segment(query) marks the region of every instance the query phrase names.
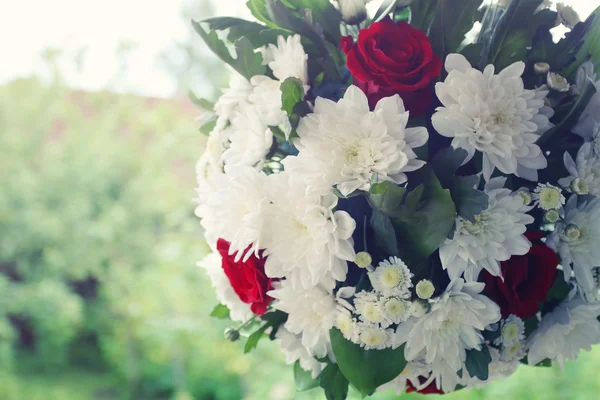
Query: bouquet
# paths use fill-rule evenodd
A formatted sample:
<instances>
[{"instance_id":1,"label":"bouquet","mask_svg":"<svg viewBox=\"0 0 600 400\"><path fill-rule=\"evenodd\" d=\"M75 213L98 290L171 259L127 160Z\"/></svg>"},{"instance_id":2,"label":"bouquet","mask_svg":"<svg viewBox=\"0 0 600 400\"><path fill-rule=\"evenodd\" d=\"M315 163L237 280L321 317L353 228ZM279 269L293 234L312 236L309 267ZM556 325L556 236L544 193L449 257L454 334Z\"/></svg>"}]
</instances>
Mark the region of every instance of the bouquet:
<instances>
[{"instance_id":1,"label":"bouquet","mask_svg":"<svg viewBox=\"0 0 600 400\"><path fill-rule=\"evenodd\" d=\"M539 0L486 1L476 0L387 0L367 6L363 0L249 0L247 4L257 22L225 17L193 22L195 29L210 48L233 69L231 83L215 103L196 98L204 110L201 131L208 135L207 146L198 163L197 213L213 253L200 263L208 271L220 302L211 315L233 321L225 336L231 340L245 339L244 352L252 351L264 337L276 342L293 368L298 390L322 387L328 399L345 399L350 385L364 396L385 388L436 394L480 386L510 376L521 363L539 366L561 364L600 341L600 88L595 71L600 65L600 9L583 22L571 8ZM560 40L554 41L550 30L560 24L570 29Z\"/></svg>"}]
</instances>

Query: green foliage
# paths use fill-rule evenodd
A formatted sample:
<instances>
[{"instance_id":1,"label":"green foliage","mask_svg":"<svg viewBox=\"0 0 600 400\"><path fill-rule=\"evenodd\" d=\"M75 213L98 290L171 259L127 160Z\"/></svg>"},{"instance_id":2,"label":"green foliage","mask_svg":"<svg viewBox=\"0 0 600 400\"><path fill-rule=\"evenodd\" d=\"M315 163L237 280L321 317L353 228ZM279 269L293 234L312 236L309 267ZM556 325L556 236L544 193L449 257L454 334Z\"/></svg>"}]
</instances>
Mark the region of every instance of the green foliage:
<instances>
[{"instance_id":1,"label":"green foliage","mask_svg":"<svg viewBox=\"0 0 600 400\"><path fill-rule=\"evenodd\" d=\"M471 377L476 377L483 381L487 380L489 375L488 366L492 359L488 346L484 344L481 350L472 349L467 351L467 356L465 364L468 372Z\"/></svg>"},{"instance_id":2,"label":"green foliage","mask_svg":"<svg viewBox=\"0 0 600 400\"><path fill-rule=\"evenodd\" d=\"M341 37L340 27L341 19L341 14L332 4L329 0L286 0L285 4L292 6L296 11L306 13L310 12L310 17L314 23L318 24L322 29L327 40L333 44L338 45Z\"/></svg>"},{"instance_id":3,"label":"green foliage","mask_svg":"<svg viewBox=\"0 0 600 400\"><path fill-rule=\"evenodd\" d=\"M394 11L395 8L398 1L399 0L384 0L379 7L375 13L373 17L373 22L377 22L383 19L387 16Z\"/></svg>"},{"instance_id":4,"label":"green foliage","mask_svg":"<svg viewBox=\"0 0 600 400\"><path fill-rule=\"evenodd\" d=\"M480 19L482 13L478 10L483 0L440 0L432 23L429 31L429 35L434 52L444 61L449 53L455 53L465 38L465 34L470 31L474 23Z\"/></svg>"},{"instance_id":5,"label":"green foliage","mask_svg":"<svg viewBox=\"0 0 600 400\"><path fill-rule=\"evenodd\" d=\"M432 22L436 12L438 4L440 0L417 0L419 1L414 1L410 4L411 16L411 20L410 22L412 26L426 33L428 33Z\"/></svg>"},{"instance_id":6,"label":"green foliage","mask_svg":"<svg viewBox=\"0 0 600 400\"><path fill-rule=\"evenodd\" d=\"M229 17L215 17L198 21L208 25L209 29L214 30L228 30L227 39L229 42L233 43L242 38L248 39L252 44L254 49L271 43L275 43L278 35L288 36L290 34L284 30L272 29L258 23L244 20L239 18Z\"/></svg>"},{"instance_id":7,"label":"green foliage","mask_svg":"<svg viewBox=\"0 0 600 400\"><path fill-rule=\"evenodd\" d=\"M494 31L490 48L489 59L484 60L486 64L489 63L494 64L498 71L517 61L521 61L525 59L527 50L531 45L534 36L540 26L552 27L556 19L556 12L546 9L540 11L535 13L537 7L541 4L542 0L513 0L499 21Z\"/></svg>"},{"instance_id":8,"label":"green foliage","mask_svg":"<svg viewBox=\"0 0 600 400\"><path fill-rule=\"evenodd\" d=\"M312 379L312 373L303 369L300 365L299 361L295 361L293 369L294 373L294 379L297 391L304 391L309 390L315 388L319 386L319 379Z\"/></svg>"},{"instance_id":9,"label":"green foliage","mask_svg":"<svg viewBox=\"0 0 600 400\"><path fill-rule=\"evenodd\" d=\"M378 387L390 381L399 375L408 362L404 359L404 345L396 349L374 350L366 351L359 345L353 343L345 339L340 331L334 328L330 332L332 346L339 368L343 375L353 387L357 389L364 396L372 394Z\"/></svg>"},{"instance_id":10,"label":"green foliage","mask_svg":"<svg viewBox=\"0 0 600 400\"><path fill-rule=\"evenodd\" d=\"M280 90L281 90L282 110L286 112L289 117L292 116L294 107L300 102L304 99L304 90L303 83L298 78L290 77L281 83Z\"/></svg>"},{"instance_id":11,"label":"green foliage","mask_svg":"<svg viewBox=\"0 0 600 400\"><path fill-rule=\"evenodd\" d=\"M561 72L562 75L572 79L574 78L578 68L584 62L590 60L594 65L596 71L600 68L600 7L598 7L588 18L583 24L579 24L575 28L575 30L582 29L584 25L587 29L587 34L582 45L579 48L575 55L575 60L571 65Z\"/></svg>"},{"instance_id":12,"label":"green foliage","mask_svg":"<svg viewBox=\"0 0 600 400\"><path fill-rule=\"evenodd\" d=\"M218 304L213 310L209 316L214 317L220 319L229 319L230 311L228 307L221 304Z\"/></svg>"},{"instance_id":13,"label":"green foliage","mask_svg":"<svg viewBox=\"0 0 600 400\"><path fill-rule=\"evenodd\" d=\"M329 363L319 376L319 385L324 391L327 400L344 400L347 398L349 381L345 378L337 364L333 364Z\"/></svg>"}]
</instances>

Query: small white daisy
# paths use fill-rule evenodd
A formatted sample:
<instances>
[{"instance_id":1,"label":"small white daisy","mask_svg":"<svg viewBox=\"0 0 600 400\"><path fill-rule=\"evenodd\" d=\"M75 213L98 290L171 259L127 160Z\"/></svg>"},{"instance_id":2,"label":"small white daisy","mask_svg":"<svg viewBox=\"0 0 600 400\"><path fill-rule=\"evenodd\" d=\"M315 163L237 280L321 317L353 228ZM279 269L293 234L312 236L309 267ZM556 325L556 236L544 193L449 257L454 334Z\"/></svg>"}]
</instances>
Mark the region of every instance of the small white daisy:
<instances>
[{"instance_id":1,"label":"small white daisy","mask_svg":"<svg viewBox=\"0 0 600 400\"><path fill-rule=\"evenodd\" d=\"M399 297L388 297L380 299L381 306L380 308L384 318L387 321L388 325L394 324L398 324L407 320L411 315L410 307L411 305L410 301Z\"/></svg>"},{"instance_id":2,"label":"small white daisy","mask_svg":"<svg viewBox=\"0 0 600 400\"><path fill-rule=\"evenodd\" d=\"M379 296L373 292L362 291L357 293L354 302L355 307L361 321L374 324L382 323L386 324L382 311Z\"/></svg>"},{"instance_id":3,"label":"small white daisy","mask_svg":"<svg viewBox=\"0 0 600 400\"><path fill-rule=\"evenodd\" d=\"M551 210L556 210L561 208L565 203L565 198L562 194L561 189L548 183L539 183L535 189L533 195L533 199L536 205L546 211Z\"/></svg>"},{"instance_id":4,"label":"small white daisy","mask_svg":"<svg viewBox=\"0 0 600 400\"><path fill-rule=\"evenodd\" d=\"M520 360L524 357L526 353L526 349L525 342L521 340L522 341L517 341L512 344L508 346L503 346L500 355L500 360L506 362L512 362Z\"/></svg>"},{"instance_id":5,"label":"small white daisy","mask_svg":"<svg viewBox=\"0 0 600 400\"><path fill-rule=\"evenodd\" d=\"M397 296L406 298L410 296L409 290L413 285L411 279L413 275L403 261L397 257L390 257L389 260L382 261L373 272L369 272L368 275L374 290L385 296Z\"/></svg>"},{"instance_id":6,"label":"small white daisy","mask_svg":"<svg viewBox=\"0 0 600 400\"><path fill-rule=\"evenodd\" d=\"M523 320L515 315L511 314L505 319L501 320L500 331L501 335L493 343L497 345L501 345L504 347L511 347L514 343L519 342L525 339L525 328Z\"/></svg>"},{"instance_id":7,"label":"small white daisy","mask_svg":"<svg viewBox=\"0 0 600 400\"><path fill-rule=\"evenodd\" d=\"M337 316L335 325L340 331L346 339L356 343L358 339L357 336L357 332L355 328L357 321L348 310L340 310Z\"/></svg>"},{"instance_id":8,"label":"small white daisy","mask_svg":"<svg viewBox=\"0 0 600 400\"><path fill-rule=\"evenodd\" d=\"M376 325L365 323L358 323L356 326L358 333L359 344L367 350L375 349L380 350L391 346L392 340L392 329L382 329Z\"/></svg>"}]
</instances>

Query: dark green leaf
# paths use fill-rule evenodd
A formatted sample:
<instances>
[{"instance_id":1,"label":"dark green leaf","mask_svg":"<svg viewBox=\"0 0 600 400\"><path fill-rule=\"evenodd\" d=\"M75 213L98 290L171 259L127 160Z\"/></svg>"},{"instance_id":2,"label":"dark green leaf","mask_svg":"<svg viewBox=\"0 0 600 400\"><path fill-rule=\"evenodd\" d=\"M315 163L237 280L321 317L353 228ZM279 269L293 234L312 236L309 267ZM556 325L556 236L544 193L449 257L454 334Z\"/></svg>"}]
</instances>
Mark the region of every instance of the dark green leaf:
<instances>
[{"instance_id":1,"label":"dark green leaf","mask_svg":"<svg viewBox=\"0 0 600 400\"><path fill-rule=\"evenodd\" d=\"M297 33L314 43L318 51L322 54L326 54L327 50L324 43L324 39L322 31L308 18L305 16L299 17L293 10L289 8L280 0L266 0L266 8L270 19L281 28Z\"/></svg>"},{"instance_id":2,"label":"dark green leaf","mask_svg":"<svg viewBox=\"0 0 600 400\"><path fill-rule=\"evenodd\" d=\"M209 48L220 58L232 67L242 75L248 79L255 75L261 75L266 72L266 68L262 63L262 57L259 52L255 52L252 43L246 38L238 39L235 43L236 58L233 57L223 42L218 37L214 30L206 31L200 23L193 21L192 23L195 30L203 39Z\"/></svg>"},{"instance_id":3,"label":"dark green leaf","mask_svg":"<svg viewBox=\"0 0 600 400\"><path fill-rule=\"evenodd\" d=\"M480 19L482 13L478 10L483 0L440 0L432 23L428 35L431 41L434 52L444 61L449 53L456 53L465 38L465 34L471 30L475 22Z\"/></svg>"},{"instance_id":4,"label":"dark green leaf","mask_svg":"<svg viewBox=\"0 0 600 400\"><path fill-rule=\"evenodd\" d=\"M438 248L448 236L454 226L456 215L456 209L449 190L443 188L431 169L425 169L421 172L424 174L423 181L424 189L420 205L416 210L408 207L401 207L394 214L392 222L406 245L417 257L426 258Z\"/></svg>"},{"instance_id":5,"label":"dark green leaf","mask_svg":"<svg viewBox=\"0 0 600 400\"><path fill-rule=\"evenodd\" d=\"M294 372L294 380L298 391L304 391L312 389L319 386L319 379L313 379L311 371L307 371L303 369L300 365L299 361L296 361L293 368Z\"/></svg>"},{"instance_id":6,"label":"dark green leaf","mask_svg":"<svg viewBox=\"0 0 600 400\"><path fill-rule=\"evenodd\" d=\"M252 44L254 48L266 45L270 43L276 43L278 35L286 37L291 33L284 30L270 28L264 25L238 18L230 17L217 17L206 19L199 21L208 25L211 30L224 30L228 29L227 39L232 43L242 38L248 39Z\"/></svg>"},{"instance_id":7,"label":"dark green leaf","mask_svg":"<svg viewBox=\"0 0 600 400\"><path fill-rule=\"evenodd\" d=\"M344 400L347 398L348 390L348 381L342 373L337 364L333 364L329 363L321 373L319 380L320 387L324 389L325 395L327 400Z\"/></svg>"},{"instance_id":8,"label":"dark green leaf","mask_svg":"<svg viewBox=\"0 0 600 400\"><path fill-rule=\"evenodd\" d=\"M397 256L399 255L395 230L389 217L374 209L370 219L370 225L374 232L374 241L386 256Z\"/></svg>"},{"instance_id":9,"label":"dark green leaf","mask_svg":"<svg viewBox=\"0 0 600 400\"><path fill-rule=\"evenodd\" d=\"M310 10L310 16L313 22L319 25L323 30L325 35L332 44L339 45L341 35L340 30L341 16L340 12L335 8L329 0L286 0L286 4L291 5L299 11Z\"/></svg>"},{"instance_id":10,"label":"dark green leaf","mask_svg":"<svg viewBox=\"0 0 600 400\"><path fill-rule=\"evenodd\" d=\"M249 336L244 347L244 353L248 353L257 347L258 343L264 336L264 334L268 327L271 326L268 322L267 324L265 324L260 328Z\"/></svg>"},{"instance_id":11,"label":"dark green leaf","mask_svg":"<svg viewBox=\"0 0 600 400\"><path fill-rule=\"evenodd\" d=\"M529 337L534 330L537 329L539 322L536 315L533 316L528 318L524 320L525 330L524 334L526 338Z\"/></svg>"},{"instance_id":12,"label":"dark green leaf","mask_svg":"<svg viewBox=\"0 0 600 400\"><path fill-rule=\"evenodd\" d=\"M481 56L483 45L480 43L471 43L463 48L460 52L471 64L471 65L476 66L480 64Z\"/></svg>"},{"instance_id":13,"label":"dark green leaf","mask_svg":"<svg viewBox=\"0 0 600 400\"><path fill-rule=\"evenodd\" d=\"M201 133L205 134L203 135L209 135L211 131L212 132L215 127L217 122L216 117L213 117L202 125L199 129Z\"/></svg>"},{"instance_id":14,"label":"dark green leaf","mask_svg":"<svg viewBox=\"0 0 600 400\"><path fill-rule=\"evenodd\" d=\"M264 23L268 26L272 28L279 28L270 18L267 6L267 0L248 0L246 5L256 19Z\"/></svg>"},{"instance_id":15,"label":"dark green leaf","mask_svg":"<svg viewBox=\"0 0 600 400\"><path fill-rule=\"evenodd\" d=\"M358 345L351 342L345 339L340 331L333 328L330 332L332 346L339 368L345 377L364 397L374 392L376 388L396 378L404 369L407 363L404 357L404 345L396 349L374 350L365 350Z\"/></svg>"},{"instance_id":16,"label":"dark green leaf","mask_svg":"<svg viewBox=\"0 0 600 400\"><path fill-rule=\"evenodd\" d=\"M388 181L376 183L371 186L369 192L369 201L373 206L385 214L393 214L401 204L406 193L406 189L395 184L395 183Z\"/></svg>"},{"instance_id":17,"label":"dark green leaf","mask_svg":"<svg viewBox=\"0 0 600 400\"><path fill-rule=\"evenodd\" d=\"M230 311L227 306L226 306L222 304L218 304L213 310L209 316L221 319L228 319L230 314Z\"/></svg>"},{"instance_id":18,"label":"dark green leaf","mask_svg":"<svg viewBox=\"0 0 600 400\"><path fill-rule=\"evenodd\" d=\"M567 68L560 74L573 80L580 65L584 62L589 60L594 64L595 70L600 70L600 7L598 7L588 18L585 22L587 34L585 36L583 44L575 54L575 61ZM578 26L574 26L574 30L578 30Z\"/></svg>"},{"instance_id":19,"label":"dark green leaf","mask_svg":"<svg viewBox=\"0 0 600 400\"><path fill-rule=\"evenodd\" d=\"M411 16L411 25L416 28L426 33L428 33L430 27L434 18L438 4L440 0L418 0L414 1L410 4Z\"/></svg>"},{"instance_id":20,"label":"dark green leaf","mask_svg":"<svg viewBox=\"0 0 600 400\"><path fill-rule=\"evenodd\" d=\"M540 26L552 27L556 19L556 12L546 9L536 12L537 8L542 2L542 0L513 0L506 11L501 18L493 34L490 48L489 59L489 63L493 63L498 71L517 61L521 61L525 59L527 49L531 46L533 37Z\"/></svg>"},{"instance_id":21,"label":"dark green leaf","mask_svg":"<svg viewBox=\"0 0 600 400\"><path fill-rule=\"evenodd\" d=\"M488 367L492 360L489 350L488 346L483 343L481 352L475 349L467 350L466 367L468 372L471 377L476 377L483 381L487 380L489 375L489 371Z\"/></svg>"},{"instance_id":22,"label":"dark green leaf","mask_svg":"<svg viewBox=\"0 0 600 400\"><path fill-rule=\"evenodd\" d=\"M285 81L281 83L280 87L282 103L282 110L286 111L288 118L292 116L293 109L295 105L304 99L304 89L302 81L298 79L293 77L288 77Z\"/></svg>"}]
</instances>

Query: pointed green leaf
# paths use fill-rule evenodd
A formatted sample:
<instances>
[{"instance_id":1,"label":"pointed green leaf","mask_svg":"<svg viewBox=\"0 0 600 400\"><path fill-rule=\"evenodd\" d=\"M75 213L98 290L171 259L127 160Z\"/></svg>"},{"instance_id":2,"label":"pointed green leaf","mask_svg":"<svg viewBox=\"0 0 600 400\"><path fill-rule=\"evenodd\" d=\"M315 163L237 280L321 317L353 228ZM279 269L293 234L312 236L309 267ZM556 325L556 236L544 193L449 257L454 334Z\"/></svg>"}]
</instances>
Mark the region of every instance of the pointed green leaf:
<instances>
[{"instance_id":1,"label":"pointed green leaf","mask_svg":"<svg viewBox=\"0 0 600 400\"><path fill-rule=\"evenodd\" d=\"M336 358L338 367L346 379L364 396L370 395L380 386L391 381L399 375L404 369L407 363L404 357L404 345L396 349L374 350L365 350L358 345L351 342L345 339L340 331L333 328L330 332L331 342L334 354Z\"/></svg>"},{"instance_id":2,"label":"pointed green leaf","mask_svg":"<svg viewBox=\"0 0 600 400\"><path fill-rule=\"evenodd\" d=\"M587 32L583 43L575 55L575 60L571 65L561 72L561 75L573 79L580 65L584 62L589 60L593 63L596 71L600 69L600 7L598 7L588 18L585 22L587 26ZM578 29L577 25L574 30Z\"/></svg>"},{"instance_id":3,"label":"pointed green leaf","mask_svg":"<svg viewBox=\"0 0 600 400\"><path fill-rule=\"evenodd\" d=\"M248 353L257 347L258 343L264 336L264 334L267 328L272 325L268 323L266 324L265 324L260 328L249 336L244 347L244 353Z\"/></svg>"},{"instance_id":4,"label":"pointed green leaf","mask_svg":"<svg viewBox=\"0 0 600 400\"><path fill-rule=\"evenodd\" d=\"M323 29L324 33L328 40L336 45L339 45L341 34L340 30L341 16L340 12L337 10L329 0L286 0L286 4L293 6L297 11L309 10L312 21L317 24Z\"/></svg>"},{"instance_id":5,"label":"pointed green leaf","mask_svg":"<svg viewBox=\"0 0 600 400\"><path fill-rule=\"evenodd\" d=\"M209 18L199 21L208 25L211 30L228 30L227 40L232 43L242 38L246 38L251 42L253 47L256 48L272 43L276 43L278 35L286 37L290 35L290 32L284 30L271 28L261 24L234 17L216 17Z\"/></svg>"},{"instance_id":6,"label":"pointed green leaf","mask_svg":"<svg viewBox=\"0 0 600 400\"><path fill-rule=\"evenodd\" d=\"M348 381L340 370L337 364L328 364L319 377L319 386L324 389L325 395L327 400L344 400L347 398L348 390Z\"/></svg>"},{"instance_id":7,"label":"pointed green leaf","mask_svg":"<svg viewBox=\"0 0 600 400\"><path fill-rule=\"evenodd\" d=\"M369 223L374 232L374 241L379 249L381 249L381 253L387 256L398 256L399 254L396 235L395 232L394 227L389 217L374 209L371 216Z\"/></svg>"},{"instance_id":8,"label":"pointed green leaf","mask_svg":"<svg viewBox=\"0 0 600 400\"><path fill-rule=\"evenodd\" d=\"M411 26L412 26L426 33L428 33L436 12L437 7L440 0L417 0L419 1L414 1L410 4L411 16Z\"/></svg>"},{"instance_id":9,"label":"pointed green leaf","mask_svg":"<svg viewBox=\"0 0 600 400\"><path fill-rule=\"evenodd\" d=\"M487 380L489 376L489 369L488 367L492 360L492 358L487 345L483 344L481 350L472 349L467 351L466 366L468 372L471 377L476 377L483 381Z\"/></svg>"},{"instance_id":10,"label":"pointed green leaf","mask_svg":"<svg viewBox=\"0 0 600 400\"><path fill-rule=\"evenodd\" d=\"M222 304L218 304L213 310L209 316L221 319L229 319L230 311L228 307Z\"/></svg>"},{"instance_id":11,"label":"pointed green leaf","mask_svg":"<svg viewBox=\"0 0 600 400\"><path fill-rule=\"evenodd\" d=\"M371 186L369 192L369 200L371 204L385 214L394 213L401 204L406 193L406 189L395 184L395 183L388 181L376 183Z\"/></svg>"},{"instance_id":12,"label":"pointed green leaf","mask_svg":"<svg viewBox=\"0 0 600 400\"><path fill-rule=\"evenodd\" d=\"M312 389L319 386L319 379L312 379L312 372L304 370L300 365L299 361L296 361L293 368L294 372L294 380L298 391L304 391Z\"/></svg>"},{"instance_id":13,"label":"pointed green leaf","mask_svg":"<svg viewBox=\"0 0 600 400\"><path fill-rule=\"evenodd\" d=\"M298 103L304 99L304 87L302 81L294 77L290 77L281 83L280 87L282 104L282 110L286 111L288 117L291 117L294 106Z\"/></svg>"}]
</instances>

